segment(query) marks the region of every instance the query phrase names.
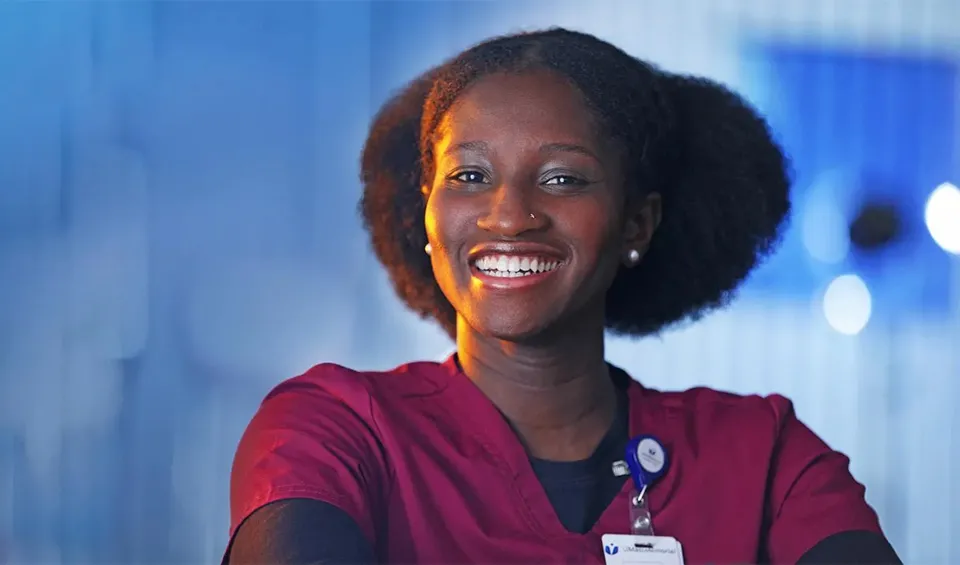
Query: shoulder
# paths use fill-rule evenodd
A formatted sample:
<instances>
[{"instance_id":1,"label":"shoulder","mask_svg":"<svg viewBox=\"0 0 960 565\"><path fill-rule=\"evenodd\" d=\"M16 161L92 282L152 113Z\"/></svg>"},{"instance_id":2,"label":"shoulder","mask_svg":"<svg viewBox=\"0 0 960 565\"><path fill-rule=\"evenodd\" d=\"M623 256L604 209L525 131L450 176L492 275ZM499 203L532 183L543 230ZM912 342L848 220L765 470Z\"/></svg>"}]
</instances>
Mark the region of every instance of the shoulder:
<instances>
[{"instance_id":1,"label":"shoulder","mask_svg":"<svg viewBox=\"0 0 960 565\"><path fill-rule=\"evenodd\" d=\"M313 405L333 402L361 416L370 416L374 405L405 397L429 394L443 386L444 364L428 361L414 361L383 371L367 371L357 370L334 363L323 363L314 366L300 375L288 379L275 386L266 396L260 408L260 413L276 405L283 405L285 409L294 408L291 418L301 415L298 407L313 413Z\"/></svg>"},{"instance_id":2,"label":"shoulder","mask_svg":"<svg viewBox=\"0 0 960 565\"><path fill-rule=\"evenodd\" d=\"M646 390L644 397L666 420L669 434L679 441L697 446L697 453L702 456L708 453L722 457L742 473L745 467L764 474L766 480L783 479L800 472L812 462L826 456L846 462L845 456L832 450L822 439L798 418L792 401L781 395L740 395L702 387L676 392L663 392ZM833 467L836 472L846 472L844 464Z\"/></svg>"},{"instance_id":3,"label":"shoulder","mask_svg":"<svg viewBox=\"0 0 960 565\"><path fill-rule=\"evenodd\" d=\"M685 390L677 391L662 391L650 388L644 388L645 395L669 408L682 409L704 408L725 412L731 410L741 411L745 410L765 412L769 414L788 407L791 403L789 399L779 394L765 395L742 395L706 387L694 387Z\"/></svg>"},{"instance_id":4,"label":"shoulder","mask_svg":"<svg viewBox=\"0 0 960 565\"><path fill-rule=\"evenodd\" d=\"M646 391L646 396L673 418L673 427L691 451L691 460L699 461L700 476L714 484L721 475L731 484L737 484L737 498L745 508L752 492L761 509L766 542L764 550L773 562L794 562L813 547L833 536L847 532L863 532L883 537L875 512L865 501L865 488L850 474L848 457L830 447L797 417L793 404L788 398L775 394L767 396L731 394L706 388L695 388L679 392Z\"/></svg>"},{"instance_id":5,"label":"shoulder","mask_svg":"<svg viewBox=\"0 0 960 565\"><path fill-rule=\"evenodd\" d=\"M368 509L371 503L383 497L392 471L382 443L378 416L384 404L435 386L441 365L437 363L411 363L383 372L358 371L337 364L325 363L313 367L300 375L281 382L268 393L245 430L236 451L231 476L231 501L233 530L256 509L275 501L290 498L309 498L330 504L347 512L369 535L373 527Z\"/></svg>"},{"instance_id":6,"label":"shoulder","mask_svg":"<svg viewBox=\"0 0 960 565\"><path fill-rule=\"evenodd\" d=\"M646 389L645 396L659 405L670 415L684 419L697 427L711 430L715 433L735 431L746 432L750 435L761 433L777 437L789 423L797 419L792 400L778 394L764 396L758 395L740 395L704 387L697 387L682 391L668 392Z\"/></svg>"},{"instance_id":7,"label":"shoulder","mask_svg":"<svg viewBox=\"0 0 960 565\"><path fill-rule=\"evenodd\" d=\"M384 371L362 371L331 363L318 364L301 374L279 383L265 397L247 427L237 453L238 459L250 452L260 454L266 448L276 451L284 445L289 451L293 445L303 453L325 451L335 443L350 443L375 449L382 437L380 423L384 413L401 404L406 398L420 394L428 394L446 381L442 377L443 365L435 362L412 362Z\"/></svg>"}]
</instances>

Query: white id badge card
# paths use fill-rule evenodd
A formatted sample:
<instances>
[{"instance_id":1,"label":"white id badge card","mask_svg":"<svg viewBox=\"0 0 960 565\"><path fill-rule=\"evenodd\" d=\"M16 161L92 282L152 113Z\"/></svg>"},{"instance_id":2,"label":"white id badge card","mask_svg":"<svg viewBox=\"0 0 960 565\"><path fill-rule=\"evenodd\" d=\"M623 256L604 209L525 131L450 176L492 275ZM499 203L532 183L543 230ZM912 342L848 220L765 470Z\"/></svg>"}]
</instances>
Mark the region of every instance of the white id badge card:
<instances>
[{"instance_id":1,"label":"white id badge card","mask_svg":"<svg viewBox=\"0 0 960 565\"><path fill-rule=\"evenodd\" d=\"M604 556L606 565L684 565L681 544L674 537L614 534L604 534L602 538Z\"/></svg>"}]
</instances>

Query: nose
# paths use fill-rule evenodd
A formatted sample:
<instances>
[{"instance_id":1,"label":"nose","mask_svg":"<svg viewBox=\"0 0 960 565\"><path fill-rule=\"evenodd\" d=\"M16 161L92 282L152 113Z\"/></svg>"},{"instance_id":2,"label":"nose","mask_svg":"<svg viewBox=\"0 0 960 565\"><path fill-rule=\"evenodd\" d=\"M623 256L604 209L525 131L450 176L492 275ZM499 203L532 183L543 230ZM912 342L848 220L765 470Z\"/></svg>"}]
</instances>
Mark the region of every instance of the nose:
<instances>
[{"instance_id":1,"label":"nose","mask_svg":"<svg viewBox=\"0 0 960 565\"><path fill-rule=\"evenodd\" d=\"M477 226L486 231L505 237L516 237L528 231L542 229L545 225L547 219L545 215L533 210L529 203L529 198L521 188L502 184L492 195L488 212L477 220Z\"/></svg>"}]
</instances>

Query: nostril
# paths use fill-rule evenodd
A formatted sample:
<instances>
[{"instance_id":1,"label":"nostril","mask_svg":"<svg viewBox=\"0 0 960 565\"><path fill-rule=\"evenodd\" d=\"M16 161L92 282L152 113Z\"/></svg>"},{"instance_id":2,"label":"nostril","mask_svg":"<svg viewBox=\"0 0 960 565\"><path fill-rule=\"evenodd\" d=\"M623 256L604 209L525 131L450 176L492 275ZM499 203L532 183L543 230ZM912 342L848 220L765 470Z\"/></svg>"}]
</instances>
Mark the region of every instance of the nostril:
<instances>
[{"instance_id":1,"label":"nostril","mask_svg":"<svg viewBox=\"0 0 960 565\"><path fill-rule=\"evenodd\" d=\"M502 210L502 206L494 209L489 213L477 219L477 224L481 229L507 237L514 237L528 231L537 230L544 228L546 216L539 212L533 212L525 208L513 210Z\"/></svg>"}]
</instances>

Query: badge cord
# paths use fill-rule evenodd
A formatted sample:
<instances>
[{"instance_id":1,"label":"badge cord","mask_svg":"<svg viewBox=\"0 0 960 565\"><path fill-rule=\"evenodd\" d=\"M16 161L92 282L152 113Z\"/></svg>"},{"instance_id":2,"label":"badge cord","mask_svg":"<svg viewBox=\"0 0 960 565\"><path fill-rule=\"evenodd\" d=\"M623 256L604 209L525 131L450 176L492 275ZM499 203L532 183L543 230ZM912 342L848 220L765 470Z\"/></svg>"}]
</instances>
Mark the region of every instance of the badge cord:
<instances>
[{"instance_id":1,"label":"badge cord","mask_svg":"<svg viewBox=\"0 0 960 565\"><path fill-rule=\"evenodd\" d=\"M627 446L625 462L631 476L634 487L630 494L629 514L631 533L635 535L654 536L652 518L647 495L650 487L666 472L668 462L666 452L661 443L651 436L640 436L630 441ZM614 466L614 474L623 475L623 462L616 462Z\"/></svg>"}]
</instances>

